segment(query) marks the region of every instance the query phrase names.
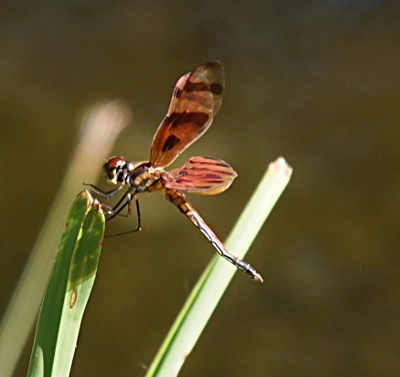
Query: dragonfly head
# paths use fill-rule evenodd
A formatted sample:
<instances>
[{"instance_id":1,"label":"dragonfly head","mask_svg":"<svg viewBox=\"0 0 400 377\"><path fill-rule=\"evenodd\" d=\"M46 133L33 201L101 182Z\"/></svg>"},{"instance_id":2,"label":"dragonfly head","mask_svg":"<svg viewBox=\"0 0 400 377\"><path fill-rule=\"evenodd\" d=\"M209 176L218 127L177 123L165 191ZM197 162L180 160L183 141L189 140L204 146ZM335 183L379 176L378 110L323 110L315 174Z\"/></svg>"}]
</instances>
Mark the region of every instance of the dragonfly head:
<instances>
[{"instance_id":1,"label":"dragonfly head","mask_svg":"<svg viewBox=\"0 0 400 377\"><path fill-rule=\"evenodd\" d=\"M106 180L110 183L117 185L118 184L122 184L122 185L126 184L129 178L129 164L125 158L121 157L112 157L105 163L103 167L105 175Z\"/></svg>"}]
</instances>

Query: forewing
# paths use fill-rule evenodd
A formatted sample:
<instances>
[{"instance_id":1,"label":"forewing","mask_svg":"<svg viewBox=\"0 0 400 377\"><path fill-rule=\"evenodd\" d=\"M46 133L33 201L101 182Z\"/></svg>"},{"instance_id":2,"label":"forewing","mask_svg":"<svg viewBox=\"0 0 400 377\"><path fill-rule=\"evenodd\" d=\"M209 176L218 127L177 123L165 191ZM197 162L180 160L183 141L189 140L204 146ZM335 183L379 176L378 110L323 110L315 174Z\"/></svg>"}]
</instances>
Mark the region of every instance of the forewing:
<instances>
[{"instance_id":1,"label":"forewing","mask_svg":"<svg viewBox=\"0 0 400 377\"><path fill-rule=\"evenodd\" d=\"M190 73L186 74L179 79L175 87L167 115L165 117L159 126L154 136L151 149L150 163L156 167L166 167L175 160L178 155L205 133L210 126L214 117L218 111L221 105L224 88L224 70L222 64L217 61L211 61L203 64Z\"/></svg>"},{"instance_id":2,"label":"forewing","mask_svg":"<svg viewBox=\"0 0 400 377\"><path fill-rule=\"evenodd\" d=\"M211 157L191 157L181 168L172 170L168 173L168 177L166 185L167 188L191 192L198 194L208 195L212 195L220 193L226 190L237 176L237 174L232 168L232 167L223 160Z\"/></svg>"}]
</instances>

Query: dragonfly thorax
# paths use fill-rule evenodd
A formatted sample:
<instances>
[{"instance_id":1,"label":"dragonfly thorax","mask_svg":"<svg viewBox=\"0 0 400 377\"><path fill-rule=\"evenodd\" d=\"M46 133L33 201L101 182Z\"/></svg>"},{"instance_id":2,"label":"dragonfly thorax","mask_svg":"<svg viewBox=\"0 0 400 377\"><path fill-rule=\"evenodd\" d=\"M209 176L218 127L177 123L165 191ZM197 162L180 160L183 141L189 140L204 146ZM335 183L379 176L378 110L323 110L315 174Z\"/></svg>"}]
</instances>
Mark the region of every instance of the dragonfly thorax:
<instances>
[{"instance_id":1,"label":"dragonfly thorax","mask_svg":"<svg viewBox=\"0 0 400 377\"><path fill-rule=\"evenodd\" d=\"M131 163L129 167L129 180L127 180L127 183L131 188L134 193L138 193L146 191L150 191L159 190L163 188L162 177L163 173L166 174L162 169L156 168L153 167L150 162L142 162L138 163Z\"/></svg>"}]
</instances>

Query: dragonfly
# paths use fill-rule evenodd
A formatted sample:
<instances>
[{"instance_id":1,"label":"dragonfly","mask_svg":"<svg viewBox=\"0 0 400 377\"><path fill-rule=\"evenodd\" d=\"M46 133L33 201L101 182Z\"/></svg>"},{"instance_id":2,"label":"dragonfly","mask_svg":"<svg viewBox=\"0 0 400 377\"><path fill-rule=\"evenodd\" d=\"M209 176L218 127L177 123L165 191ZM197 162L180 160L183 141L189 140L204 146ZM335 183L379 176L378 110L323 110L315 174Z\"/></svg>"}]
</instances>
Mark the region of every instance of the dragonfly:
<instances>
[{"instance_id":1,"label":"dragonfly","mask_svg":"<svg viewBox=\"0 0 400 377\"><path fill-rule=\"evenodd\" d=\"M123 157L112 157L103 165L106 181L119 187L110 191L104 191L93 185L89 185L94 193L108 200L121 191L125 190L122 196L115 206L106 206L108 216L107 221L117 216L126 208L128 218L131 214L131 202L135 201L138 220L137 229L123 233L128 233L141 230L141 219L139 203L137 195L142 192L162 191L168 200L173 204L201 231L214 247L219 255L250 276L256 281L263 282L261 275L249 264L229 252L221 241L203 219L188 200L183 191L195 194L210 195L219 194L226 190L238 175L229 164L219 158L196 156L190 158L182 167L169 171L165 170L182 152L202 136L210 127L214 117L220 108L225 84L225 77L223 65L217 61L210 61L199 66L191 72L184 75L176 83L168 111L158 128L153 138L149 161L137 162L130 162Z\"/></svg>"}]
</instances>

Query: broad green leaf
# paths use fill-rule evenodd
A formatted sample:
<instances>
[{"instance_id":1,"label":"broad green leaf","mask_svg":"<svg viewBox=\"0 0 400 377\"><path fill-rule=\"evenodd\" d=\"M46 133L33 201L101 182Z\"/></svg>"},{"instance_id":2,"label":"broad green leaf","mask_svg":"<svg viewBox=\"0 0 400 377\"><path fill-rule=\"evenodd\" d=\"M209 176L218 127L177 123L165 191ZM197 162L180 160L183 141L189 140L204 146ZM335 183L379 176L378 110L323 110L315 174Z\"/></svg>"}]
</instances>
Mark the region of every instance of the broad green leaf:
<instances>
[{"instance_id":1,"label":"broad green leaf","mask_svg":"<svg viewBox=\"0 0 400 377\"><path fill-rule=\"evenodd\" d=\"M46 290L39 315L34 343L27 376L60 377L69 375L83 314L91 292L97 270L104 230L105 219L99 202L93 198L88 191L83 191L74 201L68 214L66 226Z\"/></svg>"}]
</instances>

